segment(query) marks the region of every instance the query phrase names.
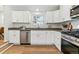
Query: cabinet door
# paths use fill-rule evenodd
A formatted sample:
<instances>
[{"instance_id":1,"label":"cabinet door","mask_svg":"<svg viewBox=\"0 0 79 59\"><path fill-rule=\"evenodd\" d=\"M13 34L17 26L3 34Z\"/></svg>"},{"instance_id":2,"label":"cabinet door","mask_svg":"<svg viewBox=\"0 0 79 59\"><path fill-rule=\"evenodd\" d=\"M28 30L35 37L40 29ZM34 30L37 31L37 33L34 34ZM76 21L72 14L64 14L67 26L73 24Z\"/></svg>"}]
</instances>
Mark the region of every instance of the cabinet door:
<instances>
[{"instance_id":1,"label":"cabinet door","mask_svg":"<svg viewBox=\"0 0 79 59\"><path fill-rule=\"evenodd\" d=\"M60 8L60 16L63 22L64 21L71 20L70 15L70 10L72 6L70 5L61 5Z\"/></svg>"},{"instance_id":2,"label":"cabinet door","mask_svg":"<svg viewBox=\"0 0 79 59\"><path fill-rule=\"evenodd\" d=\"M53 37L54 33L51 31L32 31L31 34L31 44L46 45L50 45L53 44L54 36ZM53 34L53 35L52 36L52 34Z\"/></svg>"},{"instance_id":3,"label":"cabinet door","mask_svg":"<svg viewBox=\"0 0 79 59\"><path fill-rule=\"evenodd\" d=\"M53 12L47 12L45 16L46 20L45 19L45 23L53 23Z\"/></svg>"},{"instance_id":4,"label":"cabinet door","mask_svg":"<svg viewBox=\"0 0 79 59\"><path fill-rule=\"evenodd\" d=\"M13 11L12 14L13 22L23 22L23 16L24 16L22 11Z\"/></svg>"},{"instance_id":5,"label":"cabinet door","mask_svg":"<svg viewBox=\"0 0 79 59\"><path fill-rule=\"evenodd\" d=\"M20 31L16 30L17 31L13 31L15 32L14 35L15 35L14 40L15 41L14 44L20 44Z\"/></svg>"},{"instance_id":6,"label":"cabinet door","mask_svg":"<svg viewBox=\"0 0 79 59\"><path fill-rule=\"evenodd\" d=\"M57 10L53 12L54 16L53 14L54 23L61 22L60 15L59 14L60 10Z\"/></svg>"},{"instance_id":7,"label":"cabinet door","mask_svg":"<svg viewBox=\"0 0 79 59\"><path fill-rule=\"evenodd\" d=\"M14 36L15 38L14 32L9 30L9 43L14 43Z\"/></svg>"},{"instance_id":8,"label":"cabinet door","mask_svg":"<svg viewBox=\"0 0 79 59\"><path fill-rule=\"evenodd\" d=\"M14 30L9 30L9 43L20 44L20 31Z\"/></svg>"},{"instance_id":9,"label":"cabinet door","mask_svg":"<svg viewBox=\"0 0 79 59\"><path fill-rule=\"evenodd\" d=\"M45 31L48 32L44 35L46 35L46 39L48 44L53 45L54 43L54 32L52 31Z\"/></svg>"},{"instance_id":10,"label":"cabinet door","mask_svg":"<svg viewBox=\"0 0 79 59\"><path fill-rule=\"evenodd\" d=\"M22 11L13 11L12 15L13 21L14 22L19 22L28 23L29 21L29 16L30 16L28 12Z\"/></svg>"},{"instance_id":11,"label":"cabinet door","mask_svg":"<svg viewBox=\"0 0 79 59\"><path fill-rule=\"evenodd\" d=\"M24 16L23 15L24 19L23 17L23 22L28 23L29 23L29 16L30 16L28 12L23 12Z\"/></svg>"},{"instance_id":12,"label":"cabinet door","mask_svg":"<svg viewBox=\"0 0 79 59\"><path fill-rule=\"evenodd\" d=\"M34 44L32 45L37 44L38 44L39 39L38 41L39 36L37 31L31 31L31 44Z\"/></svg>"},{"instance_id":13,"label":"cabinet door","mask_svg":"<svg viewBox=\"0 0 79 59\"><path fill-rule=\"evenodd\" d=\"M61 51L61 33L59 32L55 32L55 38L54 43L57 48Z\"/></svg>"},{"instance_id":14,"label":"cabinet door","mask_svg":"<svg viewBox=\"0 0 79 59\"><path fill-rule=\"evenodd\" d=\"M39 45L46 44L45 39L46 35L45 37L45 32L43 31L31 31L31 44L39 44L37 45L41 44Z\"/></svg>"}]
</instances>

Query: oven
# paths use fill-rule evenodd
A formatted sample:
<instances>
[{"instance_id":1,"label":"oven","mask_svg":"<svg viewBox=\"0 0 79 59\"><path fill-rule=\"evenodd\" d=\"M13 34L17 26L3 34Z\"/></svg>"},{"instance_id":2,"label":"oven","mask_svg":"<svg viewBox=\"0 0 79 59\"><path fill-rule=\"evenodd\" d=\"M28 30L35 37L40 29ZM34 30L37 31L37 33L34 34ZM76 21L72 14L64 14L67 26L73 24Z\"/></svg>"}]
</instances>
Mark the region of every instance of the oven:
<instances>
[{"instance_id":1,"label":"oven","mask_svg":"<svg viewBox=\"0 0 79 59\"><path fill-rule=\"evenodd\" d=\"M79 47L69 42L63 38L62 37L61 44L61 49L64 54L79 54Z\"/></svg>"}]
</instances>

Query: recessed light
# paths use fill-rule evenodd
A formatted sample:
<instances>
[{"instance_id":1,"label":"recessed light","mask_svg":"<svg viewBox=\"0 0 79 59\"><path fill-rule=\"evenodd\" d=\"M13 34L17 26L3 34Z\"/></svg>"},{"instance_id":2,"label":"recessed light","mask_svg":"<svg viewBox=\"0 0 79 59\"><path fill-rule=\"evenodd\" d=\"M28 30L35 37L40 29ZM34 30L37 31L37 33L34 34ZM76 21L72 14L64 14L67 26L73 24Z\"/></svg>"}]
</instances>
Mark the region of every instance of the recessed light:
<instances>
[{"instance_id":1,"label":"recessed light","mask_svg":"<svg viewBox=\"0 0 79 59\"><path fill-rule=\"evenodd\" d=\"M39 11L39 9L36 9L36 11Z\"/></svg>"}]
</instances>

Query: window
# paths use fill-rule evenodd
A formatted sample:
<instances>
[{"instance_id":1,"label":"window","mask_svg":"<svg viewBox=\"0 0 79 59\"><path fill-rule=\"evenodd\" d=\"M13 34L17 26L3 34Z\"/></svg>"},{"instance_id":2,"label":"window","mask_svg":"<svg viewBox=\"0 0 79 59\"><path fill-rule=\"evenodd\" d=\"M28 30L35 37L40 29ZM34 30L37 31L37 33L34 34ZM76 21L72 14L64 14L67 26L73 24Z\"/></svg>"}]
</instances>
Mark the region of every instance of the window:
<instances>
[{"instance_id":1,"label":"window","mask_svg":"<svg viewBox=\"0 0 79 59\"><path fill-rule=\"evenodd\" d=\"M34 16L35 23L39 24L43 24L44 22L44 16L39 15L35 15L37 16Z\"/></svg>"}]
</instances>

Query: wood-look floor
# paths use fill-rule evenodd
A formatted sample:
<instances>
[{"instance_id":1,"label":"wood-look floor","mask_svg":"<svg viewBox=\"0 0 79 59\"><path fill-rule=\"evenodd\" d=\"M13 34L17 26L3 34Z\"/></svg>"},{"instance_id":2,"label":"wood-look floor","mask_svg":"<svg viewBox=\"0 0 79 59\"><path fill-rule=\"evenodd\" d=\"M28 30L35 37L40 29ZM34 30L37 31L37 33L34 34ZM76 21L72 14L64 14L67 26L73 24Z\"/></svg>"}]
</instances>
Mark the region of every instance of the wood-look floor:
<instances>
[{"instance_id":1,"label":"wood-look floor","mask_svg":"<svg viewBox=\"0 0 79 59\"><path fill-rule=\"evenodd\" d=\"M0 40L0 46L4 44L5 43L4 40Z\"/></svg>"},{"instance_id":2,"label":"wood-look floor","mask_svg":"<svg viewBox=\"0 0 79 59\"><path fill-rule=\"evenodd\" d=\"M13 46L3 53L6 54L60 54L60 53L56 47L52 45L15 45L17 46Z\"/></svg>"}]
</instances>

